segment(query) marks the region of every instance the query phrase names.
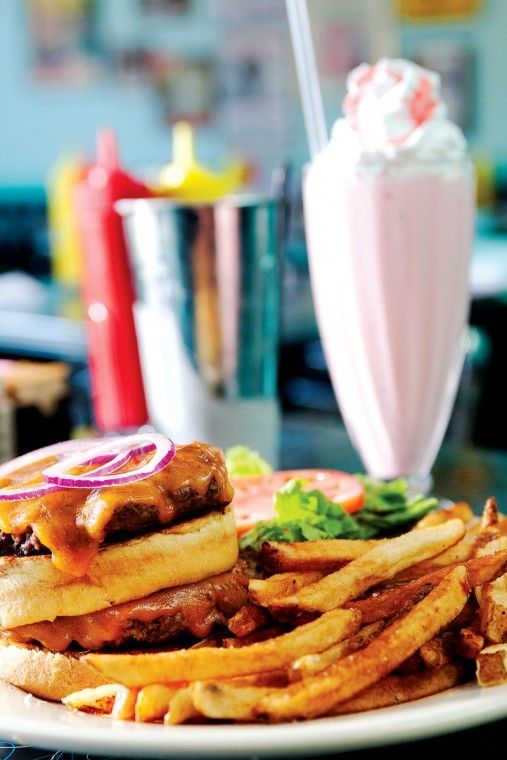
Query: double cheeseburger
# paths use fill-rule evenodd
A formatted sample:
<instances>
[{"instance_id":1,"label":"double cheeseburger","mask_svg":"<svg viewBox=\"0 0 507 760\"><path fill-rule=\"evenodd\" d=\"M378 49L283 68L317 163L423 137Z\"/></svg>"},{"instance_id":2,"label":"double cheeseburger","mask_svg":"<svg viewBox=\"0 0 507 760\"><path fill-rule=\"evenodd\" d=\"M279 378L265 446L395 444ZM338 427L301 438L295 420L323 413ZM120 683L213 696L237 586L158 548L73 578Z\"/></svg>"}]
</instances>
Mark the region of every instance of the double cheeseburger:
<instances>
[{"instance_id":1,"label":"double cheeseburger","mask_svg":"<svg viewBox=\"0 0 507 760\"><path fill-rule=\"evenodd\" d=\"M26 455L0 469L0 678L43 698L58 700L70 692L104 683L102 676L78 660L83 651L165 648L186 636L190 643L208 636L215 625L224 625L247 601L247 579L237 567L238 547L234 517L230 505L233 495L221 450L202 443L191 443L169 452L168 439L154 435L116 439L105 444L70 442Z\"/></svg>"}]
</instances>

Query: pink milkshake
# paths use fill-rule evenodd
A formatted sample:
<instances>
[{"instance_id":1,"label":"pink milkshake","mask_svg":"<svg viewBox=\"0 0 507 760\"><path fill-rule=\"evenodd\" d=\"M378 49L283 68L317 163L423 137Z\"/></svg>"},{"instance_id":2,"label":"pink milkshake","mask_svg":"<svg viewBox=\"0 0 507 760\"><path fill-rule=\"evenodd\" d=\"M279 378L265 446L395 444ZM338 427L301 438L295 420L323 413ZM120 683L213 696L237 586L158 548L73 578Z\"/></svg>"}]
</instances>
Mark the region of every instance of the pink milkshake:
<instances>
[{"instance_id":1,"label":"pink milkshake","mask_svg":"<svg viewBox=\"0 0 507 760\"><path fill-rule=\"evenodd\" d=\"M462 367L469 298L468 279L474 217L474 186L472 165L467 158L465 141L459 128L447 120L437 76L407 61L382 60L374 66L362 65L349 75L344 119L337 121L329 145L309 166L304 181L304 206L312 288L320 332L336 396L349 434L369 473L383 479L398 476L426 477L430 472L450 416Z\"/></svg>"}]
</instances>

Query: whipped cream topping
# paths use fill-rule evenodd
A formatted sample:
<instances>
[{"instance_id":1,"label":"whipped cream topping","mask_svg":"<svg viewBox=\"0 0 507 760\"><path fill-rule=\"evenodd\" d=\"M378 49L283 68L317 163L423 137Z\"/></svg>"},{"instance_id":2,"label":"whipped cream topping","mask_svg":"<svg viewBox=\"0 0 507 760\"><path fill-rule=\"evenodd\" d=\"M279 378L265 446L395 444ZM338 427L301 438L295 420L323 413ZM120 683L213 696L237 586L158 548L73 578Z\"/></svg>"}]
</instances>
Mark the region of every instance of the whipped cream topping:
<instances>
[{"instance_id":1,"label":"whipped cream topping","mask_svg":"<svg viewBox=\"0 0 507 760\"><path fill-rule=\"evenodd\" d=\"M344 118L338 120L333 127L330 148L338 151L348 161L395 159L411 155L422 160L434 157L457 158L466 151L466 141L459 127L447 119L447 109L441 97L439 75L429 71L409 61L400 59L380 59L375 65L361 64L350 73L347 79L347 94L343 103Z\"/></svg>"}]
</instances>

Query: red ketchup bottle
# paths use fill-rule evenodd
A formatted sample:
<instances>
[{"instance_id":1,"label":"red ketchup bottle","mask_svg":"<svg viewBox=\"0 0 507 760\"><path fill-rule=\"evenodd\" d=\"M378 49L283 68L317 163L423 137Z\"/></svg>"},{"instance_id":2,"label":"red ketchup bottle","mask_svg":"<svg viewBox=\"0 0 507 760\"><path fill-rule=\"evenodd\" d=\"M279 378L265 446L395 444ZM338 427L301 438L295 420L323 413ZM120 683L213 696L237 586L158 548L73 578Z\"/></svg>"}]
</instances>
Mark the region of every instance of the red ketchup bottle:
<instances>
[{"instance_id":1,"label":"red ketchup bottle","mask_svg":"<svg viewBox=\"0 0 507 760\"><path fill-rule=\"evenodd\" d=\"M114 209L115 204L119 199L145 197L152 195L148 188L125 172L120 166L115 132L104 129L98 133L96 163L91 166L76 191L76 204L83 249L83 274L82 293L86 310L90 375L95 423L102 432L124 431L142 426L148 419L132 306L134 298L133 284L120 215Z\"/></svg>"}]
</instances>

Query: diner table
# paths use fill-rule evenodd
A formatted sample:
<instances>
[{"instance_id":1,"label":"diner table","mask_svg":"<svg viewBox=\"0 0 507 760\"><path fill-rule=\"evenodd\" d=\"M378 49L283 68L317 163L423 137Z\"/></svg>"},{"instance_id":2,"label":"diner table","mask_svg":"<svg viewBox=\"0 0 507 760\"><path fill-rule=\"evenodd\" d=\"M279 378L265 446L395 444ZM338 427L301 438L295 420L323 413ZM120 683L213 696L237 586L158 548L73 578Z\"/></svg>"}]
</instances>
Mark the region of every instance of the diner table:
<instances>
[{"instance_id":1,"label":"diner table","mask_svg":"<svg viewBox=\"0 0 507 760\"><path fill-rule=\"evenodd\" d=\"M478 514L486 498L491 494L497 497L500 508L507 509L507 453L480 449L472 446L448 442L443 445L434 468L434 493L444 499L467 500ZM316 467L335 468L353 472L361 470L361 465L337 416L328 414L292 413L283 416L281 440L281 468ZM456 758L479 754L486 757L507 749L507 718L436 737L390 746L388 733L383 738L383 746L370 749L361 749L340 754L340 758L353 757L359 760L383 756L384 748L389 746L389 757L393 760L415 753L419 756ZM84 755L63 752L56 747L40 748L29 746L16 746L9 741L0 739L0 760L72 760L84 760L88 757L106 757L98 755ZM279 747L273 747L273 755L284 757ZM93 718L90 718L90 732L93 732ZM170 741L168 740L168 757L174 757L170 753Z\"/></svg>"}]
</instances>

